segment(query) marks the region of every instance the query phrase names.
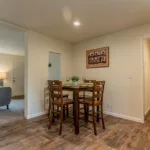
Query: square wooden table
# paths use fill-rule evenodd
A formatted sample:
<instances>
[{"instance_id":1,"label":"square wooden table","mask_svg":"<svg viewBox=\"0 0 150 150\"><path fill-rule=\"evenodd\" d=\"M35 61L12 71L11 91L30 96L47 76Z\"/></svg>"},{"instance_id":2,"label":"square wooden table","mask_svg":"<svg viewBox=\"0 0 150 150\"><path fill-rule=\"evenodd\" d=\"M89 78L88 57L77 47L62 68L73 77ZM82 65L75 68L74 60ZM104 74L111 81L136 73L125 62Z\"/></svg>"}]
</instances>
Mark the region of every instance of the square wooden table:
<instances>
[{"instance_id":1,"label":"square wooden table","mask_svg":"<svg viewBox=\"0 0 150 150\"><path fill-rule=\"evenodd\" d=\"M79 92L82 91L86 90L86 89L90 87L86 86L63 86L62 89L68 91L72 91L73 93L73 97L75 108L75 117L74 115L75 119L75 134L79 134Z\"/></svg>"}]
</instances>

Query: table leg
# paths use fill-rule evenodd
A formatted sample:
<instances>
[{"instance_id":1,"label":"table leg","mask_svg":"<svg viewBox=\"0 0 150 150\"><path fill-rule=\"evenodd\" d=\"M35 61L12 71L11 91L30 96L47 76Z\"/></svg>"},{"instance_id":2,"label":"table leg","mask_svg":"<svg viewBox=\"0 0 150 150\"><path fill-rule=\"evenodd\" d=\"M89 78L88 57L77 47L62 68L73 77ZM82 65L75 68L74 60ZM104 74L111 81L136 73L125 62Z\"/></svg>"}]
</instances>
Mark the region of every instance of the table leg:
<instances>
[{"instance_id":1,"label":"table leg","mask_svg":"<svg viewBox=\"0 0 150 150\"><path fill-rule=\"evenodd\" d=\"M48 116L49 124L48 125L48 129L51 129L52 123L52 109L51 105L52 107L51 100L52 102L51 97L51 95L49 93L49 103Z\"/></svg>"},{"instance_id":2,"label":"table leg","mask_svg":"<svg viewBox=\"0 0 150 150\"><path fill-rule=\"evenodd\" d=\"M75 117L74 115L75 119L75 134L79 134L79 90L77 89L75 89L73 95L74 99L75 111Z\"/></svg>"}]
</instances>

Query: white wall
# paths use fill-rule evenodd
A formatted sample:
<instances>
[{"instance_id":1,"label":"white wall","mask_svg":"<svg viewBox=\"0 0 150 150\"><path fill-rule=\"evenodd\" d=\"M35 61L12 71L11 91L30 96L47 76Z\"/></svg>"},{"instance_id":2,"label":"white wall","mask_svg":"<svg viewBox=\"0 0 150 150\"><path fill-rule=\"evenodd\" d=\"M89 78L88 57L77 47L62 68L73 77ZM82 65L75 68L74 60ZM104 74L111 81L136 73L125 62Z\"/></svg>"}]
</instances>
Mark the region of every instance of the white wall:
<instances>
[{"instance_id":1,"label":"white wall","mask_svg":"<svg viewBox=\"0 0 150 150\"><path fill-rule=\"evenodd\" d=\"M81 77L84 75L89 79L104 80L106 81L105 91L104 98L104 111L109 114L125 118L142 122L143 120L143 76L142 63L141 38L146 36L150 36L150 24L145 25L128 29L118 32L111 34L85 41L74 45L73 56L73 74L77 75ZM106 68L100 68L86 69L86 50L94 49L95 48L105 47L109 45L110 51L109 49L110 59L110 67ZM109 104L110 108L107 107L107 104Z\"/></svg>"},{"instance_id":2,"label":"white wall","mask_svg":"<svg viewBox=\"0 0 150 150\"><path fill-rule=\"evenodd\" d=\"M1 54L0 52L0 72L6 72L7 77L4 81L4 87L9 87L13 88L13 83L12 78L13 80L13 75L14 63L17 62L24 62L24 56L20 56L5 54ZM24 91L21 92L24 93ZM16 89L17 91L17 86ZM12 90L13 92L13 89Z\"/></svg>"},{"instance_id":3,"label":"white wall","mask_svg":"<svg viewBox=\"0 0 150 150\"><path fill-rule=\"evenodd\" d=\"M0 23L0 53L2 53L16 55L24 56L25 55L24 44L24 32L19 29L16 28L11 25L1 22Z\"/></svg>"},{"instance_id":4,"label":"white wall","mask_svg":"<svg viewBox=\"0 0 150 150\"><path fill-rule=\"evenodd\" d=\"M145 109L144 107L145 115L146 115L150 109L150 39L144 39L143 42L143 49L144 65L144 93L145 105L144 103Z\"/></svg>"},{"instance_id":5,"label":"white wall","mask_svg":"<svg viewBox=\"0 0 150 150\"><path fill-rule=\"evenodd\" d=\"M77 75L81 77L85 75L88 79L105 80L106 82L104 98L104 109L105 113L116 116L128 119L137 121L142 122L144 118L143 91L143 75L142 42L142 38L145 37L150 36L150 23L145 25L128 29L111 34L78 43L73 46L67 43L61 41L46 37L32 31L28 31L26 34L26 75L26 96L28 108L26 111L26 117L30 118L43 113L44 109L43 90L47 83L48 75L48 52L51 51L61 53L62 59L62 80L65 80L65 76ZM107 47L105 46L109 46L110 50L110 67L106 68L102 68L86 69L86 50L102 47ZM109 103L110 108L106 107ZM72 52L72 47L73 49L73 55Z\"/></svg>"},{"instance_id":6,"label":"white wall","mask_svg":"<svg viewBox=\"0 0 150 150\"><path fill-rule=\"evenodd\" d=\"M45 110L44 109L44 89L47 85L48 75L48 67L49 55L49 51L54 52L60 53L62 62L61 65L61 70L62 80L65 80L66 76L71 76L72 74L72 45L69 44L55 39L49 38L39 34L32 31L28 31L26 34L26 43L27 45L26 50L27 48L26 55L26 102L27 100L26 106L28 106L28 110L26 110L26 117L29 118L42 114Z\"/></svg>"}]
</instances>

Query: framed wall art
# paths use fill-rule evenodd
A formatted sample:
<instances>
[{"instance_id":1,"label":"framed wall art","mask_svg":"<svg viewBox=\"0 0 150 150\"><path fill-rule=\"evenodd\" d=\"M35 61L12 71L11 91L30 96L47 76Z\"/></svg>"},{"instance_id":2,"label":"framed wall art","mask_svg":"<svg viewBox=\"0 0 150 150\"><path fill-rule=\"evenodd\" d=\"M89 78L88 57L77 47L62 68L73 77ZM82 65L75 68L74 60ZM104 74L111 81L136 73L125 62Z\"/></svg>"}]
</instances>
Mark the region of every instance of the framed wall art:
<instances>
[{"instance_id":1,"label":"framed wall art","mask_svg":"<svg viewBox=\"0 0 150 150\"><path fill-rule=\"evenodd\" d=\"M89 68L98 68L105 67L109 67L109 47L102 47L104 48L100 48L89 50L86 51L86 67Z\"/></svg>"}]
</instances>

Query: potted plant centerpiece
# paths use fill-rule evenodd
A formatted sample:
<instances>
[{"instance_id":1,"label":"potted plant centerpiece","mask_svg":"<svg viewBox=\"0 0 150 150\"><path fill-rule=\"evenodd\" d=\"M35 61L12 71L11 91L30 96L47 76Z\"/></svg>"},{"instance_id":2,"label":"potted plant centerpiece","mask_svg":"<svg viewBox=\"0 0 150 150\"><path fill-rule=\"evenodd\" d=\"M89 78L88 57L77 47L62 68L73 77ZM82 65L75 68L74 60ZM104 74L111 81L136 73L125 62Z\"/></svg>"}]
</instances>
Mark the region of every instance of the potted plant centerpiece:
<instances>
[{"instance_id":1,"label":"potted plant centerpiece","mask_svg":"<svg viewBox=\"0 0 150 150\"><path fill-rule=\"evenodd\" d=\"M79 77L77 76L72 76L71 80L72 80L74 86L78 86Z\"/></svg>"}]
</instances>

